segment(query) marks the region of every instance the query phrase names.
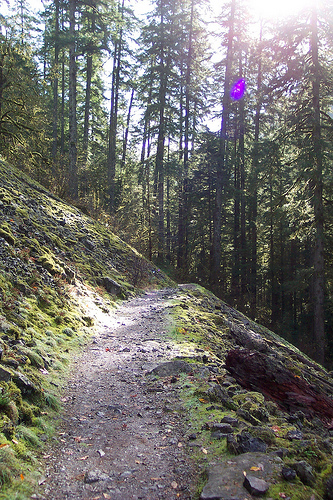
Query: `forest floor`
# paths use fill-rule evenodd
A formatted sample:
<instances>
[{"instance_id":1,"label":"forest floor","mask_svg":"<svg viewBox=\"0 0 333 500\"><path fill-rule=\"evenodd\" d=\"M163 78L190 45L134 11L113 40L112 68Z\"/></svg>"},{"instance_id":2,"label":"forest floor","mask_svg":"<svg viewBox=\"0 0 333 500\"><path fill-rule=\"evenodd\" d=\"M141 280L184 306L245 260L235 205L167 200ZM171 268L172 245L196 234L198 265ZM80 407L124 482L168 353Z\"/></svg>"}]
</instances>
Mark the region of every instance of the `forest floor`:
<instances>
[{"instance_id":1,"label":"forest floor","mask_svg":"<svg viewBox=\"0 0 333 500\"><path fill-rule=\"evenodd\" d=\"M44 450L42 459L45 472L32 498L50 500L78 500L182 499L195 498L198 474L196 465L185 452L185 436L189 426L173 378L157 379L146 375L153 367L180 354L177 346L171 339L167 310L175 290L149 291L143 296L124 303L109 314L101 298L84 289L75 289L76 299L88 314L95 317L96 327L92 341L74 362L72 373L62 395L63 410L53 442Z\"/></svg>"}]
</instances>

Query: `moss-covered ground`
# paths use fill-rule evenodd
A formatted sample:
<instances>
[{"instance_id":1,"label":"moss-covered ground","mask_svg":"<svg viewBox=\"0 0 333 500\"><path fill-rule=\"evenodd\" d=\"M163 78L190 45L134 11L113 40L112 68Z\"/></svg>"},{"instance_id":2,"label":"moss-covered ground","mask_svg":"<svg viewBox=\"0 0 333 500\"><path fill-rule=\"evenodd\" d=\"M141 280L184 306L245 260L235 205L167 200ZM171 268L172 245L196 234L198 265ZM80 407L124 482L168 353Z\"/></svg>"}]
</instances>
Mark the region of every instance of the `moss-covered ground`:
<instances>
[{"instance_id":1,"label":"moss-covered ground","mask_svg":"<svg viewBox=\"0 0 333 500\"><path fill-rule=\"evenodd\" d=\"M70 371L71 361L87 342L93 330L93 320L88 313L80 308L71 291L81 285L107 298L110 310L121 300L139 293L141 288L166 286L171 282L166 276L110 231L106 225L87 216L62 200L52 195L40 185L21 172L0 160L0 499L19 499L28 498L33 489L35 477L39 472L38 455L43 452L43 444L50 439L61 403L61 392ZM108 281L113 284L112 293L108 295L105 285Z\"/></svg>"},{"instance_id":2,"label":"moss-covered ground","mask_svg":"<svg viewBox=\"0 0 333 500\"><path fill-rule=\"evenodd\" d=\"M41 472L38 459L46 442L52 437L58 416L63 388L70 373L71 361L87 342L93 331L94 320L73 297L71 290L80 285L106 297L110 311L122 299L130 297L145 288L171 286L171 281L152 264L141 257L135 250L124 243L103 224L88 217L78 210L52 195L31 179L0 161L0 435L0 500L28 499ZM209 368L210 376L208 381L196 373L180 376L177 382L191 426L190 433L196 436L189 448L194 459L203 464L221 459L232 453L225 439L212 438L211 425L227 416L237 419L236 435L245 430L262 439L271 451L282 450L284 463L291 466L296 460L306 460L313 468L316 480L312 487L306 486L298 479L291 484L281 479L269 489L269 499L309 500L323 496L323 482L332 472L332 438L319 419L308 420L303 416L294 421L273 402L265 400L261 394L244 390L226 372L224 363L227 352L234 348L238 330L245 324L263 338L269 347L296 376L303 377L323 390L327 385L320 385L320 378L327 381L330 377L292 346L228 306L201 287L189 286L180 288L172 304L172 338L181 349L183 358ZM303 440L289 439L288 433L302 427ZM107 294L105 286L107 280L116 283L115 290Z\"/></svg>"},{"instance_id":3,"label":"moss-covered ground","mask_svg":"<svg viewBox=\"0 0 333 500\"><path fill-rule=\"evenodd\" d=\"M172 335L175 342L182 347L183 359L210 369L211 374L208 380L203 378L197 369L191 375L182 374L176 383L180 389L190 426L189 433L189 449L194 459L205 469L205 464L214 463L233 456L233 451L228 447L226 438L218 439L214 438L211 431L214 423L219 423L227 416L239 421L233 433L235 437L245 431L265 442L267 446L267 452L280 452L285 466L292 467L297 461L306 461L313 469L315 483L310 486L303 484L298 477L290 483L278 476L264 498L279 500L284 497L293 500L313 500L323 498L325 479L332 474L332 458L333 440L329 431L319 419L307 420L304 415L292 416L279 408L277 404L264 398L261 393L245 391L226 371L224 361L229 350L235 348L235 342L230 332L230 318L239 323L250 321L240 313L227 306L208 291L198 286L193 286L180 291L173 303L172 315L173 319ZM276 350L283 353L286 346L291 350L291 356L286 356L286 363L302 375L303 365L298 358L305 359L297 349L259 325L251 324L252 328L259 332L268 343L273 337ZM302 429L303 439L290 439L290 432ZM216 387L221 388L222 394L218 391Z\"/></svg>"}]
</instances>

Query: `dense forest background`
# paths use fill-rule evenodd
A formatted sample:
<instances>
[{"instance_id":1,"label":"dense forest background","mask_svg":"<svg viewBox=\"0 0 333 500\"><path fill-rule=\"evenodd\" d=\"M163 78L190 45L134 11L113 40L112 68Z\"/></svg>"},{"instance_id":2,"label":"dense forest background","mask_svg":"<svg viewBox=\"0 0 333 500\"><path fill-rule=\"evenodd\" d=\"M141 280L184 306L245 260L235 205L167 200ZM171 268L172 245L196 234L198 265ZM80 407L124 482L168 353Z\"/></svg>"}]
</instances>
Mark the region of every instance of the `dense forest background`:
<instances>
[{"instance_id":1,"label":"dense forest background","mask_svg":"<svg viewBox=\"0 0 333 500\"><path fill-rule=\"evenodd\" d=\"M243 312L282 335L319 361L329 366L333 348L333 198L333 1L316 3L282 22L252 19L247 0L222 1L218 15L214 16L205 0L153 0L148 16L135 17L135 7L126 0L57 0L45 2L43 11L35 15L26 0L18 0L11 7L1 0L0 31L0 152L3 158L100 220L179 281L199 282Z\"/></svg>"}]
</instances>

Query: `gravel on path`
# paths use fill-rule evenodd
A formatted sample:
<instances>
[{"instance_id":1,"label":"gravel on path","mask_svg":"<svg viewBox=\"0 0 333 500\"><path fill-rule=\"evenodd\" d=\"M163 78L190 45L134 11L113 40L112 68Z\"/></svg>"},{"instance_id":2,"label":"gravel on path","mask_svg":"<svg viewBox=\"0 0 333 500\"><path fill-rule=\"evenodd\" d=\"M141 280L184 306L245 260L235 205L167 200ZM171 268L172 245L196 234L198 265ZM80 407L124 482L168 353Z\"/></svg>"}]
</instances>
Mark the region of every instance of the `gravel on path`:
<instances>
[{"instance_id":1,"label":"gravel on path","mask_svg":"<svg viewBox=\"0 0 333 500\"><path fill-rule=\"evenodd\" d=\"M168 315L171 300L177 290L148 291L142 296L126 302L112 312L108 312L101 298L82 288L76 290L76 298L84 312L95 317L96 333L90 344L75 362L75 368L62 397L63 411L56 437L43 457L45 473L33 498L42 500L97 500L102 499L123 500L194 499L196 469L186 452L186 433L188 426L183 408L172 377L157 380L147 376L147 372L159 363L175 357L179 353L168 333L170 326Z\"/></svg>"}]
</instances>

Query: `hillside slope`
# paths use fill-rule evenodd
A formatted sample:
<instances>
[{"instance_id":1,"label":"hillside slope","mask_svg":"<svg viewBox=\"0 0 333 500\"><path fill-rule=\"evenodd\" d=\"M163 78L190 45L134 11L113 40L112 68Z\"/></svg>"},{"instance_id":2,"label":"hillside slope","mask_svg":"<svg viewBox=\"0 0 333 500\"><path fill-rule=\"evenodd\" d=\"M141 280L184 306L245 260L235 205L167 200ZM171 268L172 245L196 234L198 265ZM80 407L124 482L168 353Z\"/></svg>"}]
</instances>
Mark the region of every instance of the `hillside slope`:
<instances>
[{"instance_id":1,"label":"hillside slope","mask_svg":"<svg viewBox=\"0 0 333 500\"><path fill-rule=\"evenodd\" d=\"M80 348L89 336L94 320L80 308L70 292L79 286L95 294L95 301L99 302L98 295L107 297L102 306L112 310L118 301L137 294L141 288L166 286L171 283L165 275L101 224L56 197L23 173L0 161L0 408L0 476L0 484L9 483L19 470L24 475L23 465L26 461L31 462L31 447L38 445L38 434L48 427L46 413L52 408L57 409L57 375L66 371L73 350ZM52 371L52 382L44 375Z\"/></svg>"},{"instance_id":2,"label":"hillside slope","mask_svg":"<svg viewBox=\"0 0 333 500\"><path fill-rule=\"evenodd\" d=\"M286 480L282 492L278 481L270 499L288 498L300 500L324 497L331 500L327 480L332 474L333 381L331 375L278 336L247 318L201 287L194 285L176 285L159 270L101 224L56 197L25 175L0 161L0 468L0 499L21 500L29 498L34 484L34 472L38 469L37 452L53 433L52 420L59 410L59 396L69 375L73 354L83 350L101 324L97 324L96 317L79 297L87 297L107 316L112 315L121 299L128 299L148 288L169 288L168 321L163 331L183 361L206 369L206 380L191 374L167 377L166 384L172 383L187 413L184 418L189 421L193 431L188 437L192 458L202 465L217 463L224 458L243 454L249 443L255 443L282 457L289 469L295 470L297 458L313 471L304 478ZM216 498L215 483L210 480L202 493L202 499ZM237 425L229 438L220 430ZM138 345L138 356L149 357L149 353Z\"/></svg>"}]
</instances>

